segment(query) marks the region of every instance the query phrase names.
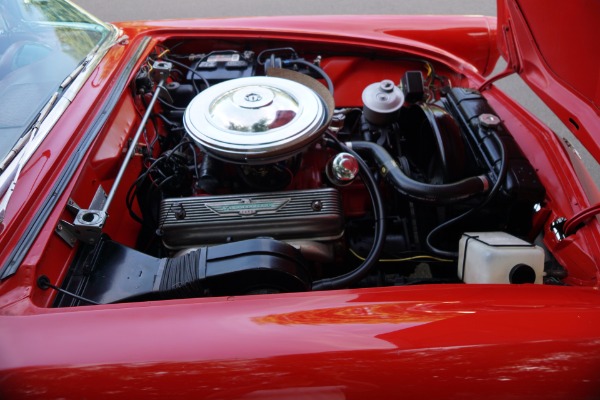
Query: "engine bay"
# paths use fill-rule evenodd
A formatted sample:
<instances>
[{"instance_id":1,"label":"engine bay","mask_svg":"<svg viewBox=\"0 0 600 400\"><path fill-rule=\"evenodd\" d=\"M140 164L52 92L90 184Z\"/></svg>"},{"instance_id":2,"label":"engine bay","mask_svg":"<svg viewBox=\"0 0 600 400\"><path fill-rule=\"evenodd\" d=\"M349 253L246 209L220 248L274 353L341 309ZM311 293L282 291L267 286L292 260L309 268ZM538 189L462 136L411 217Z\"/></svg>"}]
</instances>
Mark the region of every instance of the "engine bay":
<instances>
[{"instance_id":1,"label":"engine bay","mask_svg":"<svg viewBox=\"0 0 600 400\"><path fill-rule=\"evenodd\" d=\"M74 220L60 222L81 243L54 303L55 307L134 301L436 283L559 283L546 269L549 259L534 243L543 227L535 212L545 198L545 190L533 168L497 114L480 92L470 87L463 76L440 63L411 56L349 48L330 49L311 43L215 42L208 45L200 40L170 39L156 45L133 78L126 94L132 122L139 133L119 150L119 172L108 195L101 186L87 209L73 206ZM132 227L126 234L110 228L110 218ZM124 205L122 216L109 212L111 203Z\"/></svg>"}]
</instances>

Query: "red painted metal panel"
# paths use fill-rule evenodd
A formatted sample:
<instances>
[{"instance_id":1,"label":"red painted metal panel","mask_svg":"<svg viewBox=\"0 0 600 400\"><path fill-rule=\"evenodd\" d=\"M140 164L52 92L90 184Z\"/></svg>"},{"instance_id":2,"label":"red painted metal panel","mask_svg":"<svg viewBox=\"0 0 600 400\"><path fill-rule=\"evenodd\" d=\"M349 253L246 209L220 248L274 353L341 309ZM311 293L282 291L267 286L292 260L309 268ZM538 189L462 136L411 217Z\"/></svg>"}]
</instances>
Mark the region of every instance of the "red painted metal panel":
<instances>
[{"instance_id":1,"label":"red painted metal panel","mask_svg":"<svg viewBox=\"0 0 600 400\"><path fill-rule=\"evenodd\" d=\"M145 303L47 311L41 315L0 317L0 350L4 377L0 389L7 395L26 398L37 396L70 398L114 396L124 398L133 392L151 398L172 394L210 398L283 397L294 394L330 398L393 397L423 397L562 398L567 394L577 398L594 398L600 386L600 293L591 289L532 286L431 285L427 286L301 294Z\"/></svg>"}]
</instances>

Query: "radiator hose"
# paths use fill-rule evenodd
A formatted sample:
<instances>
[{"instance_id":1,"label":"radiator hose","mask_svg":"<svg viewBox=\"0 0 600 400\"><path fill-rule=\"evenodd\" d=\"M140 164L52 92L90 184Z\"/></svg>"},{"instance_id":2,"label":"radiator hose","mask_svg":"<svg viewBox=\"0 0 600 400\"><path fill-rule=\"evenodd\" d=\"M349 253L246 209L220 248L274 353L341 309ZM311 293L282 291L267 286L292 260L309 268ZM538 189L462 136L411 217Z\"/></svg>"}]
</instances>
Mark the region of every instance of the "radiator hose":
<instances>
[{"instance_id":1,"label":"radiator hose","mask_svg":"<svg viewBox=\"0 0 600 400\"><path fill-rule=\"evenodd\" d=\"M430 184L417 181L407 176L401 169L390 154L381 146L372 142L360 141L355 141L347 144L348 147L358 152L368 152L379 168L379 172L391 183L398 192L414 201L439 205L455 203L485 192L489 189L490 183L487 176L481 175L467 178L456 182L444 184Z\"/></svg>"}]
</instances>

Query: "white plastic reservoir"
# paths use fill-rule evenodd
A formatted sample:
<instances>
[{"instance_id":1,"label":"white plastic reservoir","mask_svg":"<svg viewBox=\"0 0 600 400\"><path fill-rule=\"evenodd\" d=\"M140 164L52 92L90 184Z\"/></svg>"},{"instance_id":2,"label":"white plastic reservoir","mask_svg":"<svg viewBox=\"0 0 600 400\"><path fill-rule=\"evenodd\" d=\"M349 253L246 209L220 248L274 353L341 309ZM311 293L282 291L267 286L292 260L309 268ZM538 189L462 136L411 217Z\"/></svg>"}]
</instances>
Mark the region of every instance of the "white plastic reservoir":
<instances>
[{"instance_id":1,"label":"white plastic reservoir","mask_svg":"<svg viewBox=\"0 0 600 400\"><path fill-rule=\"evenodd\" d=\"M474 232L472 233L464 233L459 242L458 277L466 283L488 283L492 284L527 283L543 284L544 252L542 248L529 243L505 232Z\"/></svg>"}]
</instances>

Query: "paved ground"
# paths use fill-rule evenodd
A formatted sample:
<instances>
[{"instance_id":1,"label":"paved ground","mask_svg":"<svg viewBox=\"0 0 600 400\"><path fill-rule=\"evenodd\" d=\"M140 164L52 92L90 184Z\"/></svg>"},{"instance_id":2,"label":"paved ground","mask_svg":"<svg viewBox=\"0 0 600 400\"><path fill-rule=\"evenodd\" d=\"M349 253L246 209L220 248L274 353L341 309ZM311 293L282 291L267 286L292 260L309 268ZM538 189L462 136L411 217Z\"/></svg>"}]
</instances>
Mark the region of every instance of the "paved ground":
<instances>
[{"instance_id":1,"label":"paved ground","mask_svg":"<svg viewBox=\"0 0 600 400\"><path fill-rule=\"evenodd\" d=\"M304 0L300 1L280 0L220 0L214 1L196 0L74 0L79 4L99 17L108 21L166 18L184 18L242 16L320 14L472 14L495 15L496 11L495 0L361 0Z\"/></svg>"},{"instance_id":2,"label":"paved ground","mask_svg":"<svg viewBox=\"0 0 600 400\"><path fill-rule=\"evenodd\" d=\"M223 17L238 16L286 15L343 14L455 14L496 15L496 0L363 0L304 0L300 1L278 0L168 0L74 0L80 5L103 20L114 21L174 18ZM600 170L597 162L590 157L568 130L529 89L519 78L513 76L500 81L497 85L530 110L562 137L566 137L579 151L597 183L600 182Z\"/></svg>"}]
</instances>

